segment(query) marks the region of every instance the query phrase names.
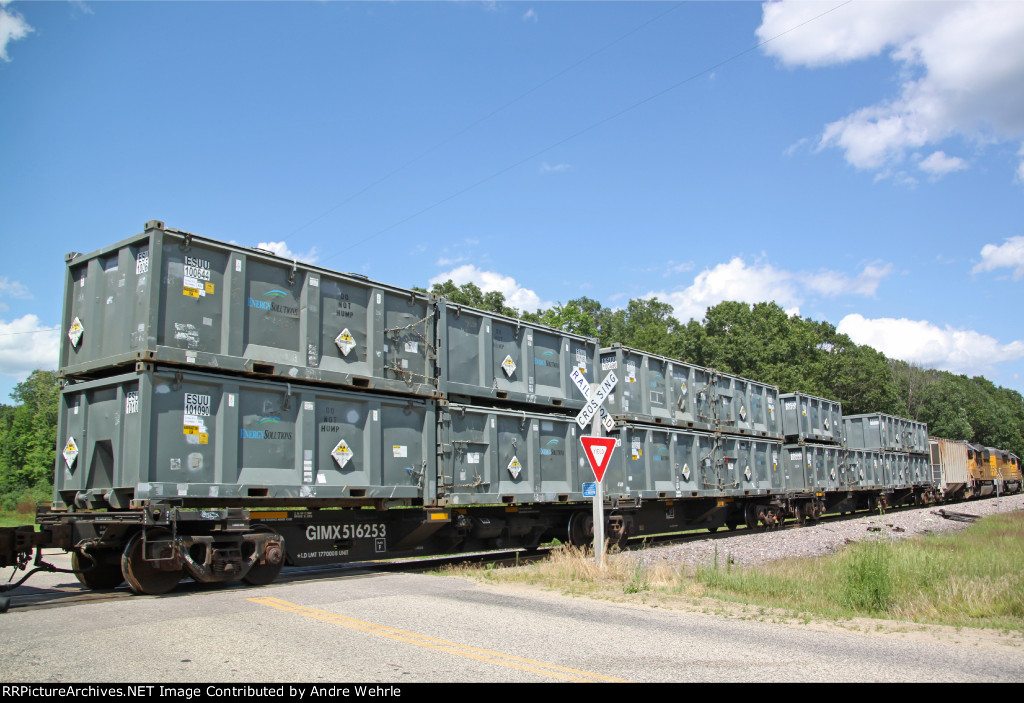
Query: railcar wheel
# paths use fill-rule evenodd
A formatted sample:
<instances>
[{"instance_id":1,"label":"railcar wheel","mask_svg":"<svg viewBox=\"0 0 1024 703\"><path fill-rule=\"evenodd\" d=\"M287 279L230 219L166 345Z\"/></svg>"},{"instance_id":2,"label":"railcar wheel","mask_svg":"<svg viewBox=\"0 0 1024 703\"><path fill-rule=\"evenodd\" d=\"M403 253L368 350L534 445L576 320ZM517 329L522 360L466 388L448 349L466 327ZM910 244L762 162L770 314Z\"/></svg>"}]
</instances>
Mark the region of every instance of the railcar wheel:
<instances>
[{"instance_id":1,"label":"railcar wheel","mask_svg":"<svg viewBox=\"0 0 1024 703\"><path fill-rule=\"evenodd\" d=\"M284 565L286 552L283 537L274 534L280 540L279 544L268 547L265 557L265 563L255 563L242 579L251 585L258 586L268 585L275 580L280 573ZM270 529L261 526L257 531L272 533Z\"/></svg>"},{"instance_id":2,"label":"railcar wheel","mask_svg":"<svg viewBox=\"0 0 1024 703\"><path fill-rule=\"evenodd\" d=\"M707 528L710 534L711 533L715 533L719 528L719 526L713 526Z\"/></svg>"},{"instance_id":3,"label":"railcar wheel","mask_svg":"<svg viewBox=\"0 0 1024 703\"><path fill-rule=\"evenodd\" d=\"M125 580L133 591L140 594L159 595L169 592L179 583L183 576L181 569L173 570L160 570L152 562L144 559L143 531L139 531L127 544L121 559L122 572ZM168 538L171 534L165 530L151 530L145 535L147 542Z\"/></svg>"},{"instance_id":4,"label":"railcar wheel","mask_svg":"<svg viewBox=\"0 0 1024 703\"><path fill-rule=\"evenodd\" d=\"M739 522L734 520L726 520L726 526L730 531L734 531L739 527Z\"/></svg>"},{"instance_id":5,"label":"railcar wheel","mask_svg":"<svg viewBox=\"0 0 1024 703\"><path fill-rule=\"evenodd\" d=\"M580 548L584 547L592 542L594 533L592 516L584 512L580 511L574 513L570 516L567 533L568 542L574 546Z\"/></svg>"},{"instance_id":6,"label":"railcar wheel","mask_svg":"<svg viewBox=\"0 0 1024 703\"><path fill-rule=\"evenodd\" d=\"M745 506L744 513L745 521L748 528L755 529L758 527L758 513L757 508L753 503L749 503Z\"/></svg>"},{"instance_id":7,"label":"railcar wheel","mask_svg":"<svg viewBox=\"0 0 1024 703\"><path fill-rule=\"evenodd\" d=\"M629 534L629 525L623 517L618 515L614 515L609 517L606 523L606 538L611 547L617 547L621 550L625 548L628 542Z\"/></svg>"},{"instance_id":8,"label":"railcar wheel","mask_svg":"<svg viewBox=\"0 0 1024 703\"><path fill-rule=\"evenodd\" d=\"M72 567L79 582L86 588L93 590L107 590L115 588L125 581L120 565L116 563L109 563L99 554L89 555L75 550L72 554ZM116 551L111 550L112 554L116 557Z\"/></svg>"},{"instance_id":9,"label":"railcar wheel","mask_svg":"<svg viewBox=\"0 0 1024 703\"><path fill-rule=\"evenodd\" d=\"M807 523L806 508L802 503L797 503L794 507L795 516L797 523L800 527L804 527Z\"/></svg>"}]
</instances>

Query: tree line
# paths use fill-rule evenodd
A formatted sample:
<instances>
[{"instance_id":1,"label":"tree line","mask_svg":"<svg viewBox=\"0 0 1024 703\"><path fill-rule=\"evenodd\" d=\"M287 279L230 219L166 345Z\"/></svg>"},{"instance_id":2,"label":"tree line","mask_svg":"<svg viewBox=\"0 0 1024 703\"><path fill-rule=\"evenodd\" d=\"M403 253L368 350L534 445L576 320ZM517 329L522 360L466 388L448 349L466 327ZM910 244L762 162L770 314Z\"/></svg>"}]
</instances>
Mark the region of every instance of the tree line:
<instances>
[{"instance_id":1,"label":"tree line","mask_svg":"<svg viewBox=\"0 0 1024 703\"><path fill-rule=\"evenodd\" d=\"M789 315L776 303L723 302L707 310L704 320L681 323L672 315L672 306L656 300L633 299L623 308L613 310L586 296L543 310L522 313L508 306L501 292L484 293L471 282L458 287L449 281L434 285L430 292L445 296L449 301L599 339L602 347L615 343L778 386L781 392L800 392L840 401L846 414L877 412L912 418L928 424L930 435L1004 448L1024 457L1024 398L1019 392L994 385L990 380L923 368L892 359L866 345L858 345L831 324ZM59 392L56 372L37 370L10 393L16 405L0 405L0 508L11 510L16 504L50 499L55 462Z\"/></svg>"},{"instance_id":2,"label":"tree line","mask_svg":"<svg viewBox=\"0 0 1024 703\"><path fill-rule=\"evenodd\" d=\"M0 509L13 510L20 505L25 508L38 501L50 500L55 462L59 391L56 371L36 370L25 381L16 385L10 396L18 404L14 406L0 404Z\"/></svg>"}]
</instances>

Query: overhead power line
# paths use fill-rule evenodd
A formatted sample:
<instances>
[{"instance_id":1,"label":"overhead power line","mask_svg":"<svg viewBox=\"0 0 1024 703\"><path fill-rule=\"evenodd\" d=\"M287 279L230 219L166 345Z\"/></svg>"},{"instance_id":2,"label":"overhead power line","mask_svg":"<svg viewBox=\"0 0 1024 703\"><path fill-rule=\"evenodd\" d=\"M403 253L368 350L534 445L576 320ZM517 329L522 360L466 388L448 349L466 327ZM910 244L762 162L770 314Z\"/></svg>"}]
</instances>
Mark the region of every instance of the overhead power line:
<instances>
[{"instance_id":1,"label":"overhead power line","mask_svg":"<svg viewBox=\"0 0 1024 703\"><path fill-rule=\"evenodd\" d=\"M44 332L49 332L56 331L60 329L60 328L56 326L51 328L40 328L35 330L31 330L15 332L0 332L0 336L9 336L25 334L36 334Z\"/></svg>"}]
</instances>

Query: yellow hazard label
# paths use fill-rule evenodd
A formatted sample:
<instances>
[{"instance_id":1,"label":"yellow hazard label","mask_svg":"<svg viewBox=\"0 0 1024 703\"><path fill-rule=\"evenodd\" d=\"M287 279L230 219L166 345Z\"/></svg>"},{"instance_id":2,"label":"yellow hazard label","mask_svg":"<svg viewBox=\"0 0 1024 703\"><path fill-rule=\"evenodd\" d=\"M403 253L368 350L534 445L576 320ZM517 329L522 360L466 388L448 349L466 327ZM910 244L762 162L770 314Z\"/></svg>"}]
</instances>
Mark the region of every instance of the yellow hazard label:
<instances>
[{"instance_id":1,"label":"yellow hazard label","mask_svg":"<svg viewBox=\"0 0 1024 703\"><path fill-rule=\"evenodd\" d=\"M210 282L206 282L205 285L205 292L208 294L213 294L215 289L214 283Z\"/></svg>"},{"instance_id":2,"label":"yellow hazard label","mask_svg":"<svg viewBox=\"0 0 1024 703\"><path fill-rule=\"evenodd\" d=\"M197 288L187 287L183 287L183 293L184 295L196 298L200 297L200 292Z\"/></svg>"},{"instance_id":3,"label":"yellow hazard label","mask_svg":"<svg viewBox=\"0 0 1024 703\"><path fill-rule=\"evenodd\" d=\"M199 433L199 443L202 444L208 444L208 437L209 437L208 433Z\"/></svg>"},{"instance_id":4,"label":"yellow hazard label","mask_svg":"<svg viewBox=\"0 0 1024 703\"><path fill-rule=\"evenodd\" d=\"M197 426L193 426L185 425L183 428L183 434L190 435L199 435L199 429Z\"/></svg>"}]
</instances>

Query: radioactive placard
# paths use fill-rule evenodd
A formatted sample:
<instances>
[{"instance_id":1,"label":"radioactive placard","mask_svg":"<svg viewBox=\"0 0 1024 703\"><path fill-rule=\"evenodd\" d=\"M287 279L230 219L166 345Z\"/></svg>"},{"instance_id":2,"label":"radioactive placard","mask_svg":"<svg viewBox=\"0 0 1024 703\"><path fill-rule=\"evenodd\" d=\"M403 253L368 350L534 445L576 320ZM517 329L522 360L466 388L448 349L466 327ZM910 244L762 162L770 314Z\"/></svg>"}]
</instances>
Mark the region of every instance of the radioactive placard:
<instances>
[{"instance_id":1,"label":"radioactive placard","mask_svg":"<svg viewBox=\"0 0 1024 703\"><path fill-rule=\"evenodd\" d=\"M335 339L335 343L343 355L347 356L356 345L356 343L348 328L344 328Z\"/></svg>"},{"instance_id":2,"label":"radioactive placard","mask_svg":"<svg viewBox=\"0 0 1024 703\"><path fill-rule=\"evenodd\" d=\"M342 439L335 447L330 454L339 467L343 469L354 454L345 441Z\"/></svg>"},{"instance_id":3,"label":"radioactive placard","mask_svg":"<svg viewBox=\"0 0 1024 703\"><path fill-rule=\"evenodd\" d=\"M75 317L68 331L68 335L73 347L77 348L80 342L84 332L84 327L78 317Z\"/></svg>"},{"instance_id":4,"label":"radioactive placard","mask_svg":"<svg viewBox=\"0 0 1024 703\"><path fill-rule=\"evenodd\" d=\"M76 460L79 453L79 450L73 437L69 437L62 454L69 469L71 469Z\"/></svg>"}]
</instances>

